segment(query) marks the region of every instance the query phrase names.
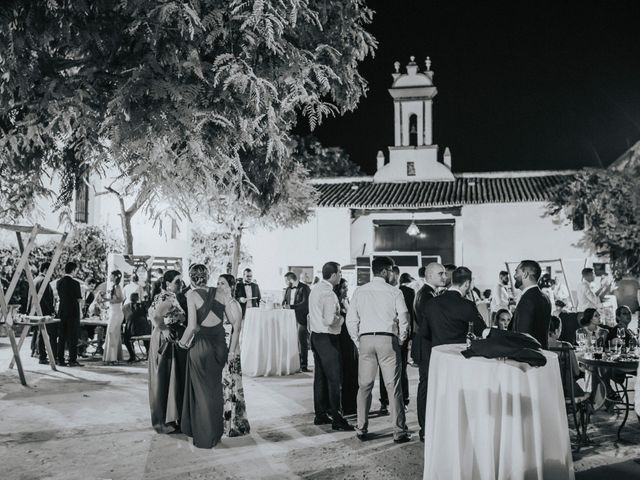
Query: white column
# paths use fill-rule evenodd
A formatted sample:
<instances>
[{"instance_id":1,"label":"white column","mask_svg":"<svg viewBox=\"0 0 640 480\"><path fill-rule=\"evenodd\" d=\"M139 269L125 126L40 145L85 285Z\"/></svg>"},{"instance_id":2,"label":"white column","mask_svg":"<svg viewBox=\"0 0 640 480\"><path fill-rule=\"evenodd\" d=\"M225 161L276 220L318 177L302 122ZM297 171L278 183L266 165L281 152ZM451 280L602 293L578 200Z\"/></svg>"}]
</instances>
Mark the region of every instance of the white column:
<instances>
[{"instance_id":1,"label":"white column","mask_svg":"<svg viewBox=\"0 0 640 480\"><path fill-rule=\"evenodd\" d=\"M394 141L394 145L397 146L401 145L401 137L400 124L401 126L400 117L400 103L394 100L394 132L395 136Z\"/></svg>"},{"instance_id":2,"label":"white column","mask_svg":"<svg viewBox=\"0 0 640 480\"><path fill-rule=\"evenodd\" d=\"M428 100L424 102L424 109L425 113L424 118L424 145L432 145L432 100Z\"/></svg>"}]
</instances>

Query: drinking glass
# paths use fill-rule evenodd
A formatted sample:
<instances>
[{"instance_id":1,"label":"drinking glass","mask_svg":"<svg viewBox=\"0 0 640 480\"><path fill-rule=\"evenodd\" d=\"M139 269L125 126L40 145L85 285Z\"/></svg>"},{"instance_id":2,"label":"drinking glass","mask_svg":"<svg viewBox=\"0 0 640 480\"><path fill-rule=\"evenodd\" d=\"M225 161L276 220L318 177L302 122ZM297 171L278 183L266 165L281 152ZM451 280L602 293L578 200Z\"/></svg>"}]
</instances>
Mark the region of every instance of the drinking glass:
<instances>
[{"instance_id":1,"label":"drinking glass","mask_svg":"<svg viewBox=\"0 0 640 480\"><path fill-rule=\"evenodd\" d=\"M578 333L577 334L577 343L579 347L579 349L584 351L586 342L586 334L582 332Z\"/></svg>"}]
</instances>

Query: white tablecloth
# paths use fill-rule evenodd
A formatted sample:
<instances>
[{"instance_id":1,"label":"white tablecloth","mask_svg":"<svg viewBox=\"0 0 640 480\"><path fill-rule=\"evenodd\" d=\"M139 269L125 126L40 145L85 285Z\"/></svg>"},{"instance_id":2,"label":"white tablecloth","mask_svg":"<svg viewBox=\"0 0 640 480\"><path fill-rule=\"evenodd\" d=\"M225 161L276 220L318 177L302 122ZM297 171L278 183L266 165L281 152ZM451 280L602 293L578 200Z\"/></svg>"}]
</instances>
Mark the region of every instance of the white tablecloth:
<instances>
[{"instance_id":1,"label":"white tablecloth","mask_svg":"<svg viewBox=\"0 0 640 480\"><path fill-rule=\"evenodd\" d=\"M460 354L465 345L443 345L433 349L430 363L425 424L425 448L424 479L434 480L473 479L540 479L574 479L568 426L557 356L549 352L544 352L548 364L537 368L515 362L475 357L467 360Z\"/></svg>"},{"instance_id":2,"label":"white tablecloth","mask_svg":"<svg viewBox=\"0 0 640 480\"><path fill-rule=\"evenodd\" d=\"M271 310L256 308L248 308L246 314L242 328L241 349L241 361L243 374L251 376L277 376L293 374L300 370L300 365L297 324L294 311L281 309Z\"/></svg>"}]
</instances>

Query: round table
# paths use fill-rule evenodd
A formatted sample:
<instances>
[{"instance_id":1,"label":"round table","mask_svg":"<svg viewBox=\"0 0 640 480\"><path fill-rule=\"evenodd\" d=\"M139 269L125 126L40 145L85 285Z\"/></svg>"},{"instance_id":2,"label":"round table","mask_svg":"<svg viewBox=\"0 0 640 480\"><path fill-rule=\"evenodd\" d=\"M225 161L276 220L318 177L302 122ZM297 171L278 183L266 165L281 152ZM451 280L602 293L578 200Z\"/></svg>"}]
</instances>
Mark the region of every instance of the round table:
<instances>
[{"instance_id":1,"label":"round table","mask_svg":"<svg viewBox=\"0 0 640 480\"><path fill-rule=\"evenodd\" d=\"M444 345L433 348L430 362L425 427L425 446L424 479L546 479L574 479L569 432L558 360L554 353L543 351L548 363L542 367L534 367L510 360L488 359L480 357L465 359L460 353L466 345Z\"/></svg>"},{"instance_id":2,"label":"round table","mask_svg":"<svg viewBox=\"0 0 640 480\"><path fill-rule=\"evenodd\" d=\"M639 368L639 360L615 360L607 356L601 359L595 359L588 355L578 353L577 357L578 361L596 375L598 368L604 368L612 370L617 370L625 374L636 375ZM626 379L622 384L618 384L622 390L622 398L619 400L613 400L612 403L616 405L621 405L620 410L625 412L623 418L617 432L617 439L620 440L620 436L628 418L629 411L634 405L630 400Z\"/></svg>"},{"instance_id":3,"label":"round table","mask_svg":"<svg viewBox=\"0 0 640 480\"><path fill-rule=\"evenodd\" d=\"M241 347L241 361L243 374L251 376L279 376L292 374L300 371L300 363L298 341L298 329L294 311L286 309L275 309L247 308L242 328Z\"/></svg>"}]
</instances>

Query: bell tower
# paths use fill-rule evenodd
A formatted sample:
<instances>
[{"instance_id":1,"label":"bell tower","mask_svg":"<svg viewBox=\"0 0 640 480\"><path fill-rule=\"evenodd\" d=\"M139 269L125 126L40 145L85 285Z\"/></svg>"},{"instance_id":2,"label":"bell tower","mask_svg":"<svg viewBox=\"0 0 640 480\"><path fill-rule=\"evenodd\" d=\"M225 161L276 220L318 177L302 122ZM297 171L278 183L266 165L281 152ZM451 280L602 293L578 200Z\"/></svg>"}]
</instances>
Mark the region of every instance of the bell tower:
<instances>
[{"instance_id":1,"label":"bell tower","mask_svg":"<svg viewBox=\"0 0 640 480\"><path fill-rule=\"evenodd\" d=\"M395 71L393 75L393 83L389 91L394 101L394 146L412 146L416 147L432 145L432 102L438 91L433 83L433 71L431 71L431 61L428 56L425 62L426 70L420 73L414 56L406 66L407 74L400 74L400 62L394 62Z\"/></svg>"},{"instance_id":2,"label":"bell tower","mask_svg":"<svg viewBox=\"0 0 640 480\"><path fill-rule=\"evenodd\" d=\"M438 146L433 144L432 103L438 92L433 82L434 73L431 69L432 62L428 56L425 61L425 69L421 73L414 57L410 56L410 61L406 66L406 73L401 73L401 63L396 61L394 65L395 71L392 75L393 82L389 92L394 102L394 145L389 147L389 163L385 165L378 160L378 170L374 177L374 181L386 182L397 181L455 180L450 168L450 163L446 166L438 162Z\"/></svg>"}]
</instances>

